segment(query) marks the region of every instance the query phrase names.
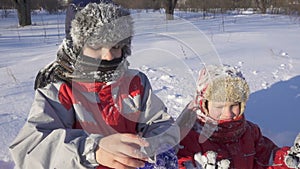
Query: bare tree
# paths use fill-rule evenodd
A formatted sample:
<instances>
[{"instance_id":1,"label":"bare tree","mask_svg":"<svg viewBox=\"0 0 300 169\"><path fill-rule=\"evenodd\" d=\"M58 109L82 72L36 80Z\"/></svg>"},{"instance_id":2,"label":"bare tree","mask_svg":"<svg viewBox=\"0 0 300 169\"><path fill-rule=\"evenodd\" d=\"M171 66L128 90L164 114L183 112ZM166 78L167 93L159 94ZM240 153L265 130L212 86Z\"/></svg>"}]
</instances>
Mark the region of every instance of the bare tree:
<instances>
[{"instance_id":1,"label":"bare tree","mask_svg":"<svg viewBox=\"0 0 300 169\"><path fill-rule=\"evenodd\" d=\"M0 10L0 14L1 18L5 18L8 17L11 12L9 9L12 9L13 5L11 1L12 0L1 0L0 5L0 9L3 9L1 10Z\"/></svg>"},{"instance_id":2,"label":"bare tree","mask_svg":"<svg viewBox=\"0 0 300 169\"><path fill-rule=\"evenodd\" d=\"M267 8L269 7L271 0L255 0L256 4L258 8L262 13L266 13L267 12Z\"/></svg>"},{"instance_id":3,"label":"bare tree","mask_svg":"<svg viewBox=\"0 0 300 169\"><path fill-rule=\"evenodd\" d=\"M31 15L30 0L12 0L16 8L18 13L19 25L22 26L31 25Z\"/></svg>"},{"instance_id":4,"label":"bare tree","mask_svg":"<svg viewBox=\"0 0 300 169\"><path fill-rule=\"evenodd\" d=\"M166 17L169 21L170 20L174 19L174 10L176 6L178 0L126 0L128 1L120 0L115 0L113 1L127 8L140 9L158 9L161 7L165 9L166 13Z\"/></svg>"},{"instance_id":5,"label":"bare tree","mask_svg":"<svg viewBox=\"0 0 300 169\"><path fill-rule=\"evenodd\" d=\"M43 0L43 2L42 7L51 14L56 13L61 9L65 8L66 4L65 6L66 2L65 1L59 0Z\"/></svg>"},{"instance_id":6,"label":"bare tree","mask_svg":"<svg viewBox=\"0 0 300 169\"><path fill-rule=\"evenodd\" d=\"M169 20L173 20L174 18L174 10L176 6L177 2L177 0L163 0L162 2L163 4L164 9L165 7L166 15L166 19Z\"/></svg>"},{"instance_id":7,"label":"bare tree","mask_svg":"<svg viewBox=\"0 0 300 169\"><path fill-rule=\"evenodd\" d=\"M13 5L11 1L12 0L1 0L0 3L0 8L3 9L11 9L11 8Z\"/></svg>"},{"instance_id":8,"label":"bare tree","mask_svg":"<svg viewBox=\"0 0 300 169\"><path fill-rule=\"evenodd\" d=\"M126 1L122 0L114 0L114 2L121 5L126 8L135 9L149 9L154 8L154 0L127 0Z\"/></svg>"}]
</instances>

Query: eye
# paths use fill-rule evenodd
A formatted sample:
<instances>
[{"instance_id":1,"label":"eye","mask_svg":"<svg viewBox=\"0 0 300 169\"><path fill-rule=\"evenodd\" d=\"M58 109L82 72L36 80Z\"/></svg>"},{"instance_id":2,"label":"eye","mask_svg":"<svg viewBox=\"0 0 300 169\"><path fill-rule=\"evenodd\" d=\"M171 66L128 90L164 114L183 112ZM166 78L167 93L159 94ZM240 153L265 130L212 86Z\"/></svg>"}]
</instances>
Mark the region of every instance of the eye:
<instances>
[{"instance_id":1,"label":"eye","mask_svg":"<svg viewBox=\"0 0 300 169\"><path fill-rule=\"evenodd\" d=\"M123 47L120 45L116 45L111 48L113 49L121 49Z\"/></svg>"},{"instance_id":2,"label":"eye","mask_svg":"<svg viewBox=\"0 0 300 169\"><path fill-rule=\"evenodd\" d=\"M225 106L225 104L217 104L213 106L215 107L213 108L219 109L223 109Z\"/></svg>"},{"instance_id":3,"label":"eye","mask_svg":"<svg viewBox=\"0 0 300 169\"><path fill-rule=\"evenodd\" d=\"M238 106L241 104L238 102L236 103L235 103L232 105L233 107Z\"/></svg>"}]
</instances>

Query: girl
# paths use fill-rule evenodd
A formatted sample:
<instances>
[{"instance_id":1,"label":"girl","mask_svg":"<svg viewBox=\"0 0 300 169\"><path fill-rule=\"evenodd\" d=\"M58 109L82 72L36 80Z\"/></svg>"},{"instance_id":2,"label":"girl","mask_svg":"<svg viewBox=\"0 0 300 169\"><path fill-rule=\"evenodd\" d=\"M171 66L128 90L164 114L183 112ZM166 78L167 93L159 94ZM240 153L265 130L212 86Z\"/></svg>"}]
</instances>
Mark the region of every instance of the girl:
<instances>
[{"instance_id":1,"label":"girl","mask_svg":"<svg viewBox=\"0 0 300 169\"><path fill-rule=\"evenodd\" d=\"M255 124L245 119L244 112L249 95L249 87L242 74L238 69L227 65L210 65L203 68L200 72L197 84L197 95L195 100L188 105L178 119L181 129L181 135L182 139L180 143L181 148L178 153L180 169L187 169L196 167L201 168L214 168L249 169L272 169L297 168L299 161L299 146L300 138L296 139L295 144L292 148L286 147L280 148L273 143L270 139L262 135L259 127Z\"/></svg>"}]
</instances>

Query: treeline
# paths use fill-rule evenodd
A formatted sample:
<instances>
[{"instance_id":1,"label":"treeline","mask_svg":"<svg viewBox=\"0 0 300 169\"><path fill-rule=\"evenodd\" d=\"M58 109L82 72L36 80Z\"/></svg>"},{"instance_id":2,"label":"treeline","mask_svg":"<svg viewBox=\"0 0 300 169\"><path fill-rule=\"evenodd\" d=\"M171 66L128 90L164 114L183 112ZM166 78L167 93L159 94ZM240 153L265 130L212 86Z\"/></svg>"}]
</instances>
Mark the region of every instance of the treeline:
<instances>
[{"instance_id":1,"label":"treeline","mask_svg":"<svg viewBox=\"0 0 300 169\"><path fill-rule=\"evenodd\" d=\"M176 8L180 10L190 11L194 11L213 12L223 13L229 10L242 10L250 8L258 12L262 13L285 14L300 14L300 0L177 0L176 4ZM171 0L114 0L115 2L120 4L125 7L133 9L156 9L165 8L166 10L167 1ZM50 13L54 13L60 10L65 8L69 0L29 0L31 1L30 5L32 10L44 9ZM13 0L0 0L0 9L10 9L15 8L14 5Z\"/></svg>"},{"instance_id":2,"label":"treeline","mask_svg":"<svg viewBox=\"0 0 300 169\"><path fill-rule=\"evenodd\" d=\"M60 10L65 9L66 5L68 2L69 1L61 0L31 0L27 1L30 2L30 9L33 10L41 10L43 9L49 12L50 13L55 13L59 11ZM2 0L0 2L0 9L4 10L7 9L15 9L16 7L15 1L17 2L17 0Z\"/></svg>"},{"instance_id":3,"label":"treeline","mask_svg":"<svg viewBox=\"0 0 300 169\"><path fill-rule=\"evenodd\" d=\"M181 10L195 11L214 12L218 12L223 13L230 10L244 10L251 9L260 13L283 14L300 14L300 0L182 0L177 4L177 8Z\"/></svg>"}]
</instances>

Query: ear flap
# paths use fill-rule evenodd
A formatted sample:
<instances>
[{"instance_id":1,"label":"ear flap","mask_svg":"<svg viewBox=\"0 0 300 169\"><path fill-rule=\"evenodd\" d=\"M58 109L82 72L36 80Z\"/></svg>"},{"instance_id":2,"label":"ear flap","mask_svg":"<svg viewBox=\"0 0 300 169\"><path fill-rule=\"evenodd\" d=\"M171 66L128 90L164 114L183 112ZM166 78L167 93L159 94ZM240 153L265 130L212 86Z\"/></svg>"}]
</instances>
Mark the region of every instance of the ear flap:
<instances>
[{"instance_id":1,"label":"ear flap","mask_svg":"<svg viewBox=\"0 0 300 169\"><path fill-rule=\"evenodd\" d=\"M240 105L241 106L240 109L240 115L243 115L244 112L246 107L246 102L241 102Z\"/></svg>"},{"instance_id":2,"label":"ear flap","mask_svg":"<svg viewBox=\"0 0 300 169\"><path fill-rule=\"evenodd\" d=\"M200 108L202 112L206 115L208 115L209 114L208 109L208 100L204 99L200 100L200 101L199 105L200 103Z\"/></svg>"}]
</instances>

